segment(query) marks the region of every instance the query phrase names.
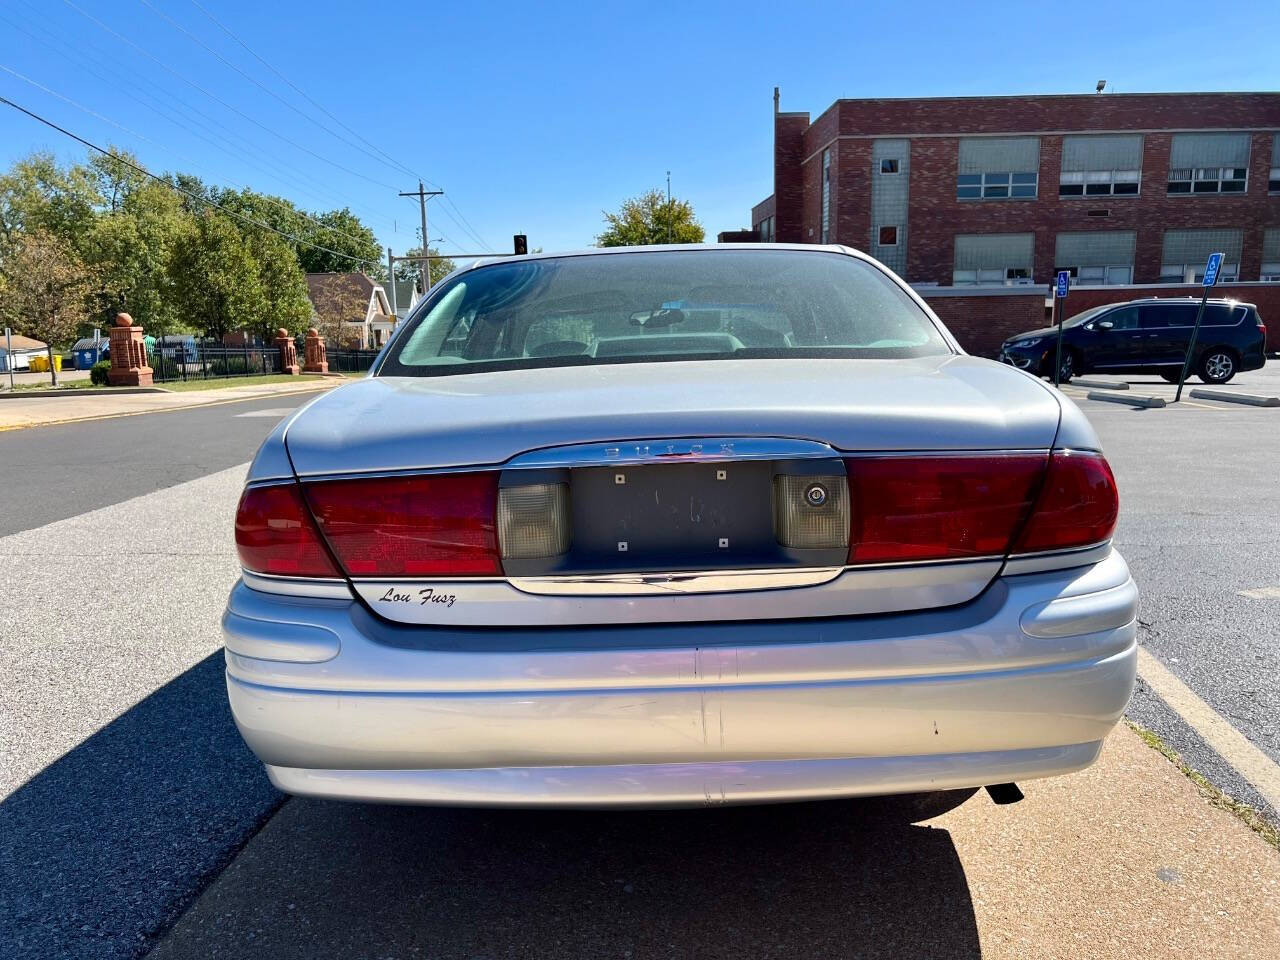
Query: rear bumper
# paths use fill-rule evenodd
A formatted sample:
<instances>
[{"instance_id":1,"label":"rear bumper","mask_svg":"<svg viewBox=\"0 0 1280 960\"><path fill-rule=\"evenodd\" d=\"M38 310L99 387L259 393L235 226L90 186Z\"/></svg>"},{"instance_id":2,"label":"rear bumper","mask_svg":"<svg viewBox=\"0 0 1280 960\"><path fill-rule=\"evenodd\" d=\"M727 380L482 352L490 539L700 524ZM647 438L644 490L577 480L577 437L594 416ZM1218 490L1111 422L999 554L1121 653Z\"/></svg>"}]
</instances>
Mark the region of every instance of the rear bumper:
<instances>
[{"instance_id":1,"label":"rear bumper","mask_svg":"<svg viewBox=\"0 0 1280 960\"><path fill-rule=\"evenodd\" d=\"M1087 766L1125 706L1134 683L1136 591L1123 560L1113 552L1103 561L1069 571L1004 577L964 607L904 615L798 621L478 631L388 627L350 601L287 599L236 587L226 621L229 700L237 725L280 789L293 793L394 802L501 805L664 805L768 801L941 789L1059 774ZM270 651L270 661L237 650Z\"/></svg>"}]
</instances>

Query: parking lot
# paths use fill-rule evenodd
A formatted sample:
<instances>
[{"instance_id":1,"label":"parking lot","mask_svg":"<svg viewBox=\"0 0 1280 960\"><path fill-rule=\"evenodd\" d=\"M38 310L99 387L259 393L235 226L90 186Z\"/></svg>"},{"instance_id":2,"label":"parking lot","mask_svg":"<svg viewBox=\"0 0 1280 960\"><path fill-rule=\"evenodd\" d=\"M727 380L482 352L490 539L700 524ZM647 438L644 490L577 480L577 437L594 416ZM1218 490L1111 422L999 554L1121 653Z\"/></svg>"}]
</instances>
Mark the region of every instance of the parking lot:
<instances>
[{"instance_id":1,"label":"parking lot","mask_svg":"<svg viewBox=\"0 0 1280 960\"><path fill-rule=\"evenodd\" d=\"M905 825L879 801L647 813L536 813L376 807L282 798L274 791L232 727L223 690L218 616L237 571L229 521L253 447L297 396L0 434L0 483L16 472L51 493L38 516L8 515L1 539L0 618L9 625L2 649L4 798L0 806L0 939L5 957L157 957L900 956L1272 956L1280 935L1280 855L1126 726L1116 729L1097 765L1072 777L1024 784L1026 801L999 808L983 794L926 825ZM1144 672L1129 712L1217 787L1280 826L1258 758L1222 755L1202 733L1204 715L1167 700L1168 673L1274 767L1280 760L1280 679L1273 665L1280 628L1280 521L1273 506L1280 461L1280 411L1199 401L1144 411L1085 399L1086 389L1068 386L1099 431L1120 484L1123 508L1116 540L1143 592L1140 641L1165 673ZM1280 363L1230 386L1276 393ZM1164 381L1137 378L1132 391L1173 396Z\"/></svg>"}]
</instances>

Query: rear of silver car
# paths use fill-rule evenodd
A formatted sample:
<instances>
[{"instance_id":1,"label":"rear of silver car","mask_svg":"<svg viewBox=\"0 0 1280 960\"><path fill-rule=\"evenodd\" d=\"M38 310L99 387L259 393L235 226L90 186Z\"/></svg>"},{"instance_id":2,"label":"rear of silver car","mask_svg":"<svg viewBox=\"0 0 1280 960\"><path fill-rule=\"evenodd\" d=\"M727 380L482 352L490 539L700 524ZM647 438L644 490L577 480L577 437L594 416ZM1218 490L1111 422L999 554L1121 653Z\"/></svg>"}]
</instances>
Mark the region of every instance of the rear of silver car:
<instances>
[{"instance_id":1,"label":"rear of silver car","mask_svg":"<svg viewBox=\"0 0 1280 960\"><path fill-rule=\"evenodd\" d=\"M718 804L932 791L1063 774L1090 764L1134 686L1136 587L1111 543L1116 489L1092 431L1071 402L1022 373L948 351L945 355L896 360L717 359L587 368L512 370L428 379L378 376L328 394L277 428L254 461L236 525L245 571L224 616L229 697L237 725L277 786L290 793L388 802L557 806Z\"/></svg>"}]
</instances>

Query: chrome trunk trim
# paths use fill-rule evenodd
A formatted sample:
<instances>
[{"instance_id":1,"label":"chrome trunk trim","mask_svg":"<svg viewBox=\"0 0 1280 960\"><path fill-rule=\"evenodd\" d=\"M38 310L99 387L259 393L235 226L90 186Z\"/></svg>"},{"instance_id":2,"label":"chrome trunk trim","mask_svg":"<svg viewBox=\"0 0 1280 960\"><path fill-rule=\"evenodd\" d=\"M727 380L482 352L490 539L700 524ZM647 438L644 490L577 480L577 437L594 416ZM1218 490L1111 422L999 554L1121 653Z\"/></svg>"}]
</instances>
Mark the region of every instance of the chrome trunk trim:
<instances>
[{"instance_id":1,"label":"chrome trunk trim","mask_svg":"<svg viewBox=\"0 0 1280 960\"><path fill-rule=\"evenodd\" d=\"M571 576L514 577L508 580L516 589L529 594L553 596L624 596L713 593L778 589L819 585L833 580L843 572L843 566L832 567L702 571L698 572L630 573Z\"/></svg>"},{"instance_id":2,"label":"chrome trunk trim","mask_svg":"<svg viewBox=\"0 0 1280 960\"><path fill-rule=\"evenodd\" d=\"M256 573L242 569L241 578L246 586L256 591L289 596L349 600L353 599L351 590L346 579L328 579L289 577Z\"/></svg>"}]
</instances>

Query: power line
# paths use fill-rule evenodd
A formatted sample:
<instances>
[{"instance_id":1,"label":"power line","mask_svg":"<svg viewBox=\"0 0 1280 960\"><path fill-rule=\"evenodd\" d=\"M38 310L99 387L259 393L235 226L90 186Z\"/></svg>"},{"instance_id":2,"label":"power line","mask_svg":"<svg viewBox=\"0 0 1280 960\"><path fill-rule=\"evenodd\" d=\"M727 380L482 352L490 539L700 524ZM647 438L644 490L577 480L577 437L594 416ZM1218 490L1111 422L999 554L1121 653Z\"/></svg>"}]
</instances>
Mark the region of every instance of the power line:
<instances>
[{"instance_id":1,"label":"power line","mask_svg":"<svg viewBox=\"0 0 1280 960\"><path fill-rule=\"evenodd\" d=\"M207 198L191 192L129 160L117 153L113 153L1 95L0 104L4 104L97 152L127 166L165 186L201 204L213 207L241 221L277 234L300 245L307 246L352 261L358 265L369 264L374 265L375 261L357 257L301 238L231 209Z\"/></svg>"},{"instance_id":2,"label":"power line","mask_svg":"<svg viewBox=\"0 0 1280 960\"><path fill-rule=\"evenodd\" d=\"M414 171L384 151L348 125L315 100L271 63L259 54L196 0L189 1L222 31L310 104L378 154L390 165L417 178L438 189L442 189L440 185ZM455 203L447 195L444 199L445 207L442 212L487 250L493 248L475 231ZM139 0L150 7L148 0Z\"/></svg>"},{"instance_id":3,"label":"power line","mask_svg":"<svg viewBox=\"0 0 1280 960\"><path fill-rule=\"evenodd\" d=\"M322 205L345 205L333 196L324 196L313 187L324 187L319 181L296 170L290 170L260 154L256 146L241 135L234 135L245 147L238 146L214 117L166 89L160 88L160 92L178 104L176 108L167 107L124 74L109 78L92 66L98 56L69 45L59 36L47 33L44 37L38 37L0 12L0 19L39 44L59 47L63 54L76 61L91 74L174 125L238 161L245 163L272 178L291 185L294 189L311 197ZM170 109L177 109L202 118L208 122L203 129L196 129L174 115ZM382 216L366 216L389 226L391 221ZM132 86L141 96L134 94L123 88L124 83ZM223 142L218 142L206 135L205 130ZM236 184L231 178L222 178Z\"/></svg>"},{"instance_id":4,"label":"power line","mask_svg":"<svg viewBox=\"0 0 1280 960\"><path fill-rule=\"evenodd\" d=\"M143 134L100 114L70 98L16 71L0 62L0 69L102 121L191 162L196 163L194 159L156 142ZM267 195L254 192L256 196L292 215L298 216L335 235L359 243L367 242L367 238L360 238L347 234L299 209ZM228 178L231 183L244 189L251 189ZM111 156L119 157L118 153Z\"/></svg>"},{"instance_id":5,"label":"power line","mask_svg":"<svg viewBox=\"0 0 1280 960\"><path fill-rule=\"evenodd\" d=\"M140 53L169 73L234 113L293 147L344 172L390 190L395 190L394 186L347 167L308 148L255 119L170 67L151 54L136 43L85 11L70 0L62 0L65 4L98 26Z\"/></svg>"}]
</instances>

